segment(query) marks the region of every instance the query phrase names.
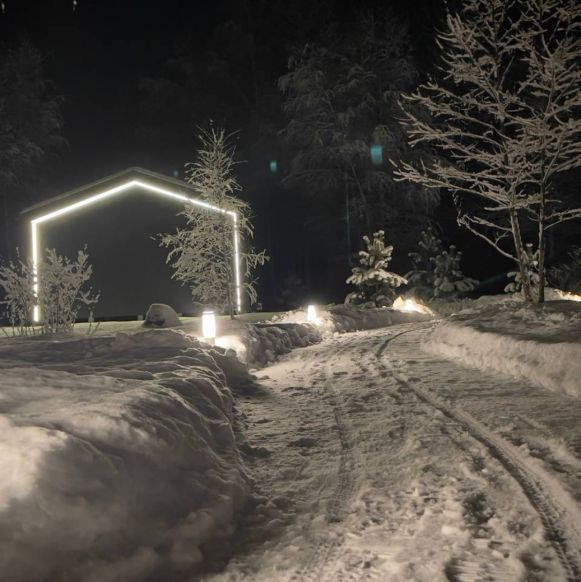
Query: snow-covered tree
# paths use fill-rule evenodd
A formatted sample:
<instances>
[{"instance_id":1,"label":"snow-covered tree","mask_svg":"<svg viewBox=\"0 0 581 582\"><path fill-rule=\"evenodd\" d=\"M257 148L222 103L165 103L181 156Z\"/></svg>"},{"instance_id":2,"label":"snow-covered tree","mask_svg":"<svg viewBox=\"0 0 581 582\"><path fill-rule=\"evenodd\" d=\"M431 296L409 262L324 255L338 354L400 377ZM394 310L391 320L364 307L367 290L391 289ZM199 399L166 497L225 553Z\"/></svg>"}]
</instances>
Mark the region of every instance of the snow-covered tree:
<instances>
[{"instance_id":1,"label":"snow-covered tree","mask_svg":"<svg viewBox=\"0 0 581 582\"><path fill-rule=\"evenodd\" d=\"M478 281L465 276L462 271L460 266L462 254L454 245L450 245L449 250L441 252L434 260L434 266L433 297L437 299L457 299L476 288Z\"/></svg>"},{"instance_id":2,"label":"snow-covered tree","mask_svg":"<svg viewBox=\"0 0 581 582\"><path fill-rule=\"evenodd\" d=\"M569 261L552 267L549 271L549 278L553 286L565 291L576 293L581 293L581 247L577 247L568 253Z\"/></svg>"},{"instance_id":3,"label":"snow-covered tree","mask_svg":"<svg viewBox=\"0 0 581 582\"><path fill-rule=\"evenodd\" d=\"M186 218L186 227L171 234L160 234L160 245L170 249L167 260L174 268L173 278L191 287L192 299L224 309L233 317L236 303L233 259L235 251L234 228L231 216L226 212L234 212L238 215L237 226L241 243L240 258L245 281L243 287L252 304L257 300L255 268L265 263L268 258L265 251L255 252L250 245L253 232L249 204L234 195L242 189L235 175L235 147L232 143L232 137L223 130L212 127L209 131L201 131L199 138L201 145L197 153L197 161L186 164L187 181L198 190L201 200L224 211L220 213L188 204L180 214Z\"/></svg>"},{"instance_id":4,"label":"snow-covered tree","mask_svg":"<svg viewBox=\"0 0 581 582\"><path fill-rule=\"evenodd\" d=\"M438 155L428 163L418 164L403 162L399 164L399 177L435 189L445 189L453 194L457 205L459 222L517 265L525 298L531 300L529 265L522 229L523 220L533 216L539 227L539 263L542 275L544 256L544 231L559 222L580 216L579 209L551 195L551 187L558 176L581 165L579 115L581 94L578 87L580 65L579 38L580 6L572 0L467 0L458 14L448 14L446 30L437 36L443 54L442 77L424 84L408 100L413 107L407 108L406 121L411 144L431 147ZM542 284L537 299L543 301Z\"/></svg>"},{"instance_id":5,"label":"snow-covered tree","mask_svg":"<svg viewBox=\"0 0 581 582\"><path fill-rule=\"evenodd\" d=\"M519 4L522 14L522 23L514 47L520 54L525 73L518 85L518 105L520 109L517 129L523 144L528 191L533 199L532 210L538 233L536 257L538 278L537 291L537 301L544 302L546 232L567 220L581 218L581 203L578 198L566 201L559 187L558 178L565 173L581 167L581 6L577 0L521 0Z\"/></svg>"},{"instance_id":6,"label":"snow-covered tree","mask_svg":"<svg viewBox=\"0 0 581 582\"><path fill-rule=\"evenodd\" d=\"M527 263L527 268L525 272L528 274L528 285L533 293L537 293L539 282L539 264L538 260L539 254L538 250L534 251L532 243L528 243L525 247L525 255ZM512 280L505 286L504 292L508 293L522 293L523 283L520 271L512 271L507 273L507 277Z\"/></svg>"},{"instance_id":7,"label":"snow-covered tree","mask_svg":"<svg viewBox=\"0 0 581 582\"><path fill-rule=\"evenodd\" d=\"M364 304L372 304L378 307L385 306L391 306L396 295L395 291L398 287L407 283L406 278L387 270L393 251L393 245L385 245L385 232L381 230L374 233L372 241L367 235L362 238L367 249L359 251L359 266L352 268L352 274L345 282L355 285L357 289L346 297L345 303Z\"/></svg>"},{"instance_id":8,"label":"snow-covered tree","mask_svg":"<svg viewBox=\"0 0 581 582\"><path fill-rule=\"evenodd\" d=\"M5 315L14 331L23 334L28 333L32 326L33 310L36 305L40 308L43 333L66 333L72 330L80 309L88 308L92 320L92 310L99 298L99 294L94 294L88 283L92 275L92 267L88 261L88 256L84 250L79 251L75 261L60 255L53 249L47 249L42 261L38 267L38 295L33 292L34 270L30 261L12 261L0 266L0 286L4 291L4 299L0 304L4 305Z\"/></svg>"},{"instance_id":9,"label":"snow-covered tree","mask_svg":"<svg viewBox=\"0 0 581 582\"><path fill-rule=\"evenodd\" d=\"M52 152L57 151L65 142L62 136L62 120L60 112L61 98L55 94L50 82L46 80L43 70L43 55L27 41L21 41L0 56L0 194L1 204L0 211L4 216L4 231L8 234L8 218L12 211L10 199L14 192L24 184L29 184L31 171Z\"/></svg>"},{"instance_id":10,"label":"snow-covered tree","mask_svg":"<svg viewBox=\"0 0 581 582\"><path fill-rule=\"evenodd\" d=\"M443 251L442 241L436 236L432 228L429 227L421 233L417 248L417 250L409 253L412 263L412 268L405 276L408 281L409 289L416 297L423 299L428 299L434 296L435 260Z\"/></svg>"},{"instance_id":11,"label":"snow-covered tree","mask_svg":"<svg viewBox=\"0 0 581 582\"><path fill-rule=\"evenodd\" d=\"M379 225L389 224L390 229L402 227L402 222L418 215L418 201L421 197L426 212L438 195L412 185L416 213L403 211L410 208L411 191L404 192L393 182L392 169L385 161L389 158L405 159L410 155L404 133L397 120L400 113L396 102L402 91L411 90L417 77L406 26L386 10L379 10L378 14L366 13L351 27L340 31L332 27L324 32L318 40L305 46L289 58L289 71L279 79L279 88L284 95L283 110L288 120L280 135L291 153L289 172L285 179L287 183L296 184L316 196L326 195L334 198L337 207L345 202L348 218L353 209L353 222L358 222L364 232L371 232Z\"/></svg>"}]
</instances>

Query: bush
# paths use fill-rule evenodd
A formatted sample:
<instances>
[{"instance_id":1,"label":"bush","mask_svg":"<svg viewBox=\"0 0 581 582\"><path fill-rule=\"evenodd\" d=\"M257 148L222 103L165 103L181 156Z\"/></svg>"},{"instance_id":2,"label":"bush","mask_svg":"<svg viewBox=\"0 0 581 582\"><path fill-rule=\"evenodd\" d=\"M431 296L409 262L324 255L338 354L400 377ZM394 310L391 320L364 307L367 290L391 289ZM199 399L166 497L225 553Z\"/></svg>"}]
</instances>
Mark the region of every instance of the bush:
<instances>
[{"instance_id":1,"label":"bush","mask_svg":"<svg viewBox=\"0 0 581 582\"><path fill-rule=\"evenodd\" d=\"M72 332L79 310L83 307L90 308L90 319L92 319L92 308L98 301L98 294L94 296L91 288L84 289L92 274L92 268L88 261L88 256L84 250L79 251L75 261L57 254L54 249L47 249L43 260L38 269L39 285L37 298L33 291L34 271L30 261L24 262L19 259L0 266L0 286L5 290L5 299L0 303L4 306L5 314L13 330L13 334L19 333L23 335L33 332L33 311L35 304L39 306L42 319L42 333Z\"/></svg>"}]
</instances>

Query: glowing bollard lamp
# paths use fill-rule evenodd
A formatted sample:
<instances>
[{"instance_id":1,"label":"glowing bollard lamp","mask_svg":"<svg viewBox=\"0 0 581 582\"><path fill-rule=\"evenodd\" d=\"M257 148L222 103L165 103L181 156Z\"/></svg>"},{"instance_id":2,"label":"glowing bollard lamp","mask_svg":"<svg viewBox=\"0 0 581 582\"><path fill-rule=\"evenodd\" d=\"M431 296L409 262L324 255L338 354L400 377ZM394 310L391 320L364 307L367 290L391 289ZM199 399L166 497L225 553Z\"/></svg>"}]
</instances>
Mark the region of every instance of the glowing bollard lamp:
<instances>
[{"instance_id":1,"label":"glowing bollard lamp","mask_svg":"<svg viewBox=\"0 0 581 582\"><path fill-rule=\"evenodd\" d=\"M307 310L307 321L310 323L317 323L318 319L317 317L316 306L314 305L308 305Z\"/></svg>"},{"instance_id":2,"label":"glowing bollard lamp","mask_svg":"<svg viewBox=\"0 0 581 582\"><path fill-rule=\"evenodd\" d=\"M213 311L204 311L202 315L202 334L204 339L211 345L215 345L216 331L216 320L215 315Z\"/></svg>"}]
</instances>

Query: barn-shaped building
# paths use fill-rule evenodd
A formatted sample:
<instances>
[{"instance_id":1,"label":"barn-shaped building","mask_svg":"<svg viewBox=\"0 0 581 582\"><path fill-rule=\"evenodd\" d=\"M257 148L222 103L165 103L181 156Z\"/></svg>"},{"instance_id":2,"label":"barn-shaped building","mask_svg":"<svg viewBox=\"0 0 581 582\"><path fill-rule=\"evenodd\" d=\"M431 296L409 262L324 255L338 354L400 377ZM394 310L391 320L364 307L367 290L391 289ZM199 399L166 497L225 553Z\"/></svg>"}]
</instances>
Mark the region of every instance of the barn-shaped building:
<instances>
[{"instance_id":1,"label":"barn-shaped building","mask_svg":"<svg viewBox=\"0 0 581 582\"><path fill-rule=\"evenodd\" d=\"M192 302L190 290L171 279L172 269L166 263L167 249L160 248L158 234L176 231L177 226L184 226L184 218L177 216L186 204L192 204L206 211L223 213L232 221L235 253L232 258L236 284L237 309L241 310L241 286L238 250L237 216L199 200L196 191L185 182L137 167L133 167L29 207L22 212L29 255L34 265L39 264L45 248L55 248L59 254L74 258L78 250L86 246L93 268L92 287L102 293L95 315L104 318L133 317L144 313L150 304L156 302L167 303L183 314L192 312Z\"/></svg>"}]
</instances>

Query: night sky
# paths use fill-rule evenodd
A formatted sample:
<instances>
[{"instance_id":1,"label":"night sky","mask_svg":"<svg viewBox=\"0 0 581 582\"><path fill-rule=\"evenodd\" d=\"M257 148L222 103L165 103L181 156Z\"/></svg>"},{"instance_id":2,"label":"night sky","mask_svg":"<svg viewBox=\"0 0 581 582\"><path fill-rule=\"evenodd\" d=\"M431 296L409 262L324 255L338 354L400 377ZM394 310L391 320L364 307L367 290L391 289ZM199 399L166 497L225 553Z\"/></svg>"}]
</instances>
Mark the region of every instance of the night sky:
<instances>
[{"instance_id":1,"label":"night sky","mask_svg":"<svg viewBox=\"0 0 581 582\"><path fill-rule=\"evenodd\" d=\"M350 271L346 259L323 250L343 245L344 230L341 224L322 233L317 230L317 217L326 213L324 202L307 200L280 183L285 173L285 155L276 137L284 121L276 81L287 69L288 55L298 47L315 40L321 29L332 20L340 30L348 29L361 11L390 3L394 15L409 23L411 42L421 77L434 70L434 27L441 23L444 3L437 0L400 0L377 2L226 0L207 2L168 0L161 2L139 1L79 0L74 12L71 0L5 0L5 13L0 15L0 52L25 38L45 55L44 73L64 99L62 109L67 147L39 167L29 185L19 193L15 210L134 165L183 178L183 165L194 158L196 129L210 118L232 130L238 130L238 154L246 163L240 166L240 179L255 212L256 246L266 246L273 261L261 272L261 293L265 308L284 307L282 280L298 277L297 293L322 301L341 300L346 289L343 283ZM449 200L444 200L433 217L445 231L444 239L463 248L466 273L481 279L492 277L507 267L491 251L455 227L455 212ZM408 269L407 248L398 249L397 240L393 266L404 272ZM183 62L193 72L186 92L174 88L184 85ZM278 160L278 174L270 173L270 160ZM358 236L354 238L352 252L357 250Z\"/></svg>"}]
</instances>

